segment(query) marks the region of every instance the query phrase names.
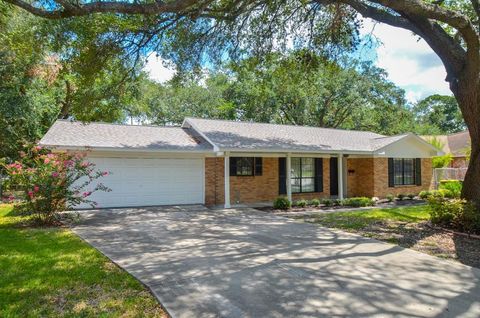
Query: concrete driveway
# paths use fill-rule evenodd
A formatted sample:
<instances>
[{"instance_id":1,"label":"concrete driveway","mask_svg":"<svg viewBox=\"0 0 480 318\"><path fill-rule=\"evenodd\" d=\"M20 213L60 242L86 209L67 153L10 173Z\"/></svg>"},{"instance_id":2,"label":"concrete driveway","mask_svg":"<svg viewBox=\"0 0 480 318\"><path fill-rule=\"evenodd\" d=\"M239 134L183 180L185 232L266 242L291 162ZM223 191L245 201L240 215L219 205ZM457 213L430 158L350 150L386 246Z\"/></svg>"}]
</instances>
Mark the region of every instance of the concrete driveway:
<instances>
[{"instance_id":1,"label":"concrete driveway","mask_svg":"<svg viewBox=\"0 0 480 318\"><path fill-rule=\"evenodd\" d=\"M480 317L480 270L374 240L308 224L297 223L291 220L250 209L232 210L209 210L200 206L182 207L104 210L83 213L81 222L73 228L75 232L118 264L151 288L162 304L173 317L319 317L323 316L360 317Z\"/></svg>"}]
</instances>

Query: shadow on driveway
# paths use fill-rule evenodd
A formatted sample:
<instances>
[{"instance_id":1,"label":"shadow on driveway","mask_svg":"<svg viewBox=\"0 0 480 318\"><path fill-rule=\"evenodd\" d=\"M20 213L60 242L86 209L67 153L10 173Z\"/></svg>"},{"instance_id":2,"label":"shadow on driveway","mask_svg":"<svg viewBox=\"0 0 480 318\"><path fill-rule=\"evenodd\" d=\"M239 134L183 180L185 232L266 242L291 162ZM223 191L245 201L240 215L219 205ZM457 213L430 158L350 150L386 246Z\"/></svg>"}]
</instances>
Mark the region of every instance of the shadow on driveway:
<instances>
[{"instance_id":1,"label":"shadow on driveway","mask_svg":"<svg viewBox=\"0 0 480 318\"><path fill-rule=\"evenodd\" d=\"M364 317L480 317L480 270L360 236L307 224L300 223L252 209L224 210L209 210L200 206L104 210L81 213L81 221L72 230L152 289L162 304L173 317L313 317L330 316Z\"/></svg>"}]
</instances>

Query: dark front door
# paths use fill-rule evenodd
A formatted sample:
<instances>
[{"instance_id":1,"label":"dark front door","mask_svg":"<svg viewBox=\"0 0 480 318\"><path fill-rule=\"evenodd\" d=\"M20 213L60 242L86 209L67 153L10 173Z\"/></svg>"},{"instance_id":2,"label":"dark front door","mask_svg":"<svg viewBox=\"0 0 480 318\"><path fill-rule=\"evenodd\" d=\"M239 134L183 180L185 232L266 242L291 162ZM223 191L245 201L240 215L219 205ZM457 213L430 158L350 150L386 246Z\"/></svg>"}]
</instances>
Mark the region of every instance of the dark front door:
<instances>
[{"instance_id":1,"label":"dark front door","mask_svg":"<svg viewBox=\"0 0 480 318\"><path fill-rule=\"evenodd\" d=\"M334 157L330 157L330 193L333 197L334 196L338 195L338 158Z\"/></svg>"}]
</instances>

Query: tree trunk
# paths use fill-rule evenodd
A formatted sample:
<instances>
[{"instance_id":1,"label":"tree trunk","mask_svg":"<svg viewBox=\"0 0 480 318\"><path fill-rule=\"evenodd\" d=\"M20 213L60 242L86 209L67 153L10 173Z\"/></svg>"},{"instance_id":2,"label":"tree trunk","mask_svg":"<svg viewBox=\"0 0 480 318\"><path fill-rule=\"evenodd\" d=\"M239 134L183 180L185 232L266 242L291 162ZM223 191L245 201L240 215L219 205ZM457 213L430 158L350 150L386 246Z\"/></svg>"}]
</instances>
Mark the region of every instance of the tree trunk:
<instances>
[{"instance_id":1,"label":"tree trunk","mask_svg":"<svg viewBox=\"0 0 480 318\"><path fill-rule=\"evenodd\" d=\"M463 115L466 124L468 128L471 140L471 155L468 167L463 184L462 195L461 193L462 198L475 202L480 212L480 93L479 95L480 87L477 74L477 76L469 81L460 81L459 86L452 90L454 93Z\"/></svg>"}]
</instances>

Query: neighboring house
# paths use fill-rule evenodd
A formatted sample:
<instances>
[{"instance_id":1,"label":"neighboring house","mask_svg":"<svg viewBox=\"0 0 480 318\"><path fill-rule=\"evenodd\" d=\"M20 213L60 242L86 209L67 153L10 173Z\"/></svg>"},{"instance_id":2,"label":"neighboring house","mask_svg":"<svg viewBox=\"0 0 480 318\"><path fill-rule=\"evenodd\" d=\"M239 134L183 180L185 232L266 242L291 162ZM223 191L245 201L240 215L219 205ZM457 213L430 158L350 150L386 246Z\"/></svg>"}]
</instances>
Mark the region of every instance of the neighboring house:
<instances>
[{"instance_id":1,"label":"neighboring house","mask_svg":"<svg viewBox=\"0 0 480 318\"><path fill-rule=\"evenodd\" d=\"M452 162L450 163L449 167L454 168L468 168L467 152L470 147L471 142L468 130L462 132L456 133L448 135L424 136L420 136L424 139L429 142L433 139L438 140L443 146L442 151L446 154L452 154L453 158Z\"/></svg>"},{"instance_id":2,"label":"neighboring house","mask_svg":"<svg viewBox=\"0 0 480 318\"><path fill-rule=\"evenodd\" d=\"M91 196L102 207L144 206L155 205L190 204L223 205L228 208L231 204L265 202L271 202L281 194L294 200L331 197L338 198L359 196L384 197L388 194L402 194L416 193L429 188L432 175L431 157L437 155L437 150L418 136L409 133L390 137L368 132L285 125L186 118L181 127L137 126L96 123L87 124L58 120L39 143L56 151L73 150L88 150L88 157L100 169L112 172L101 181L111 188L112 192L97 192Z\"/></svg>"}]
</instances>

